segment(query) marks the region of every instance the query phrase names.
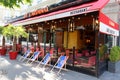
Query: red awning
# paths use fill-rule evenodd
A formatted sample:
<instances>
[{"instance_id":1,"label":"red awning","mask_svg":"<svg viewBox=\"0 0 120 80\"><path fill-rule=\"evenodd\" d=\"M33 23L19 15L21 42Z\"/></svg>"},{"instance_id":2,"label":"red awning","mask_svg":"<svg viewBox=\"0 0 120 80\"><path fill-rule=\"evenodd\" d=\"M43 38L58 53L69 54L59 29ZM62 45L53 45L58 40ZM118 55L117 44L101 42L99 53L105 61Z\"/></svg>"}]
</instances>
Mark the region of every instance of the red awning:
<instances>
[{"instance_id":1,"label":"red awning","mask_svg":"<svg viewBox=\"0 0 120 80\"><path fill-rule=\"evenodd\" d=\"M53 12L46 14L31 18L19 21L12 23L15 25L22 25L33 24L34 23L46 21L56 19L67 17L71 16L76 15L82 14L95 11L99 11L107 4L109 0L98 0L93 2L92 2L80 5L80 6L73 7L62 10L61 10L54 12Z\"/></svg>"},{"instance_id":2,"label":"red awning","mask_svg":"<svg viewBox=\"0 0 120 80\"><path fill-rule=\"evenodd\" d=\"M100 23L100 27L99 31L103 33L112 35L117 36L119 36L119 28L118 24L113 21L104 14L101 12L100 11L99 18Z\"/></svg>"}]
</instances>

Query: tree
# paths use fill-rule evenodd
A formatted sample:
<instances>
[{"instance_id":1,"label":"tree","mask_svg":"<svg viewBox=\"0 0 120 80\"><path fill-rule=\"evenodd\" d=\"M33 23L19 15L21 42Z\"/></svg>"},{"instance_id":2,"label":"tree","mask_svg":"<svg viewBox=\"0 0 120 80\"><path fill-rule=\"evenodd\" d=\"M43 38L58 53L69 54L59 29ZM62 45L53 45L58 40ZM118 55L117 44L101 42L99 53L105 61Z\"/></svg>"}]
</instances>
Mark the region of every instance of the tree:
<instances>
[{"instance_id":1,"label":"tree","mask_svg":"<svg viewBox=\"0 0 120 80\"><path fill-rule=\"evenodd\" d=\"M9 25L3 29L3 35L9 37L7 36L12 37L13 37L13 49L12 47L13 51L17 51L16 50L17 39L22 36L22 37L26 37L24 38L28 37L28 35L25 30L24 27L20 26Z\"/></svg>"},{"instance_id":2,"label":"tree","mask_svg":"<svg viewBox=\"0 0 120 80\"><path fill-rule=\"evenodd\" d=\"M31 0L0 0L0 5L10 8L16 7L20 7L20 3L21 4L31 3L33 1Z\"/></svg>"},{"instance_id":3,"label":"tree","mask_svg":"<svg viewBox=\"0 0 120 80\"><path fill-rule=\"evenodd\" d=\"M5 36L3 36L2 41L2 47L5 47ZM3 35L3 31L4 27L2 26L0 26L0 35Z\"/></svg>"}]
</instances>

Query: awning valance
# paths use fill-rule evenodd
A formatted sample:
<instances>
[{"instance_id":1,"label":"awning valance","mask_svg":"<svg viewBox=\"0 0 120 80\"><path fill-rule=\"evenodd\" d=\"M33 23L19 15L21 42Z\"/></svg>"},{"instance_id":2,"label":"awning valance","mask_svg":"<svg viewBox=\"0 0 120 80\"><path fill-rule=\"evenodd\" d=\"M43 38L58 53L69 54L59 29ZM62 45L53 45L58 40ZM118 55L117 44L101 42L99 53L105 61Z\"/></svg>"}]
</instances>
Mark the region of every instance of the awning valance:
<instances>
[{"instance_id":1,"label":"awning valance","mask_svg":"<svg viewBox=\"0 0 120 80\"><path fill-rule=\"evenodd\" d=\"M97 1L96 1L88 3L82 4L82 5L69 8L62 10L58 10L60 11L53 12L46 14L41 15L36 17L31 18L19 21L12 23L15 25L26 25L36 23L50 20L62 18L71 16L76 15L82 14L90 12L97 11L101 10L108 2L110 0L99 0Z\"/></svg>"},{"instance_id":2,"label":"awning valance","mask_svg":"<svg viewBox=\"0 0 120 80\"><path fill-rule=\"evenodd\" d=\"M99 31L103 33L112 35L117 36L119 36L119 28L118 24L113 21L104 14L101 12L100 11L99 17L100 27Z\"/></svg>"}]
</instances>

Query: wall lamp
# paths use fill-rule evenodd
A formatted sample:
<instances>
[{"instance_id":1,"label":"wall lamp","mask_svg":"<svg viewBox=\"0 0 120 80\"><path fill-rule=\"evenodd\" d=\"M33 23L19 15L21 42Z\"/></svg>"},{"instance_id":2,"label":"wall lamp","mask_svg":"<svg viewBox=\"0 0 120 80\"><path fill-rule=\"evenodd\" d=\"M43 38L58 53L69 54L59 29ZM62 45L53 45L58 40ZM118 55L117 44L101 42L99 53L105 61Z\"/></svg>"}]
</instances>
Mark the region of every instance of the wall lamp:
<instances>
[{"instance_id":1,"label":"wall lamp","mask_svg":"<svg viewBox=\"0 0 120 80\"><path fill-rule=\"evenodd\" d=\"M73 32L75 29L75 25L73 21L69 21L68 27L68 31Z\"/></svg>"}]
</instances>

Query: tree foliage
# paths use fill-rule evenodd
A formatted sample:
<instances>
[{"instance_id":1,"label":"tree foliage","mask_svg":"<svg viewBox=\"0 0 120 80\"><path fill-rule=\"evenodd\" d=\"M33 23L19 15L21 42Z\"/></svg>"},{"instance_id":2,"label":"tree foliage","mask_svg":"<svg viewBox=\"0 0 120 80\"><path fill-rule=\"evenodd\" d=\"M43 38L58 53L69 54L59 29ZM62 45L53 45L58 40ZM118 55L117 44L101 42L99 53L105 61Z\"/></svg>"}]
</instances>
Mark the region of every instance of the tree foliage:
<instances>
[{"instance_id":1,"label":"tree foliage","mask_svg":"<svg viewBox=\"0 0 120 80\"><path fill-rule=\"evenodd\" d=\"M0 5L4 6L9 8L20 7L20 3L21 4L31 3L32 0L0 0Z\"/></svg>"},{"instance_id":2,"label":"tree foliage","mask_svg":"<svg viewBox=\"0 0 120 80\"><path fill-rule=\"evenodd\" d=\"M26 38L28 35L26 32L24 27L20 26L16 26L9 24L11 25L9 25L2 30L3 35L6 36L13 36L19 38L21 36Z\"/></svg>"},{"instance_id":3,"label":"tree foliage","mask_svg":"<svg viewBox=\"0 0 120 80\"><path fill-rule=\"evenodd\" d=\"M17 39L22 36L23 37L27 38L28 37L28 33L26 33L25 28L21 26L19 26L9 25L5 27L2 31L4 36L9 37L13 37L13 51L17 51L16 50Z\"/></svg>"},{"instance_id":4,"label":"tree foliage","mask_svg":"<svg viewBox=\"0 0 120 80\"><path fill-rule=\"evenodd\" d=\"M113 46L111 50L110 51L109 60L112 62L116 62L120 60L120 47L118 46Z\"/></svg>"},{"instance_id":5,"label":"tree foliage","mask_svg":"<svg viewBox=\"0 0 120 80\"><path fill-rule=\"evenodd\" d=\"M3 35L3 30L5 27L4 26L0 26L0 35ZM5 47L5 36L3 36L2 39L2 47Z\"/></svg>"},{"instance_id":6,"label":"tree foliage","mask_svg":"<svg viewBox=\"0 0 120 80\"><path fill-rule=\"evenodd\" d=\"M4 27L2 26L0 26L0 34L2 34L2 31Z\"/></svg>"}]
</instances>

